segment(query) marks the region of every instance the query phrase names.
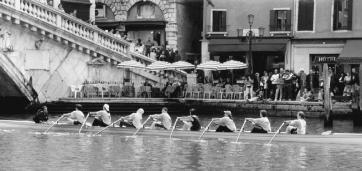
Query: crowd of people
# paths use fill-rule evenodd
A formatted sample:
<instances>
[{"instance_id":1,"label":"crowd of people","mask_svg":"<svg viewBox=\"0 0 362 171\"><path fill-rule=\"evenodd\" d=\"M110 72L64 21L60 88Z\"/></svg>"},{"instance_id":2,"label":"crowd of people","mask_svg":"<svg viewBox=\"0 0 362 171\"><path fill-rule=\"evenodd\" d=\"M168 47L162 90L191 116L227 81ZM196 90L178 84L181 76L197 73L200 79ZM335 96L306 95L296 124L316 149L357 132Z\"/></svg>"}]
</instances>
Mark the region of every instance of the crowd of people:
<instances>
[{"instance_id":1,"label":"crowd of people","mask_svg":"<svg viewBox=\"0 0 362 171\"><path fill-rule=\"evenodd\" d=\"M129 127L138 129L144 128L144 124L150 119L154 120L149 128L151 129L172 130L172 120L166 107L163 107L160 114L149 115L148 119L143 124L142 121L144 110L140 107L136 112L126 116L121 117L117 120L111 123L111 118L110 109L108 104L104 104L102 110L95 112L89 112L86 118L82 111L82 105L76 103L74 111L62 115L61 119L67 120L56 124L77 125L95 126L106 127L112 126L115 127ZM235 123L234 123L231 111L224 111L223 116L219 118L213 118L211 122L203 130L208 130L211 124L214 124L216 132L236 132L237 130ZM245 118L245 122L248 121L252 123L251 133L270 133L272 132L268 115L266 110L260 110L260 118ZM176 118L176 122L180 119L183 123L181 130L188 131L201 131L201 123L199 118L195 113L195 109L191 108L188 115ZM293 120L283 121L287 126L286 133L293 134L306 134L306 122L304 113L300 111L297 114L297 119ZM37 113L34 119L35 123L47 122L48 119L47 108L43 106ZM89 116L94 117L93 124L86 123ZM59 118L56 122L60 122ZM243 132L243 125L241 129ZM280 130L275 131L279 132Z\"/></svg>"},{"instance_id":2,"label":"crowd of people","mask_svg":"<svg viewBox=\"0 0 362 171\"><path fill-rule=\"evenodd\" d=\"M300 101L322 101L324 90L323 88L325 80L320 75L319 70L312 69L307 75L302 68L297 74L290 70L285 70L281 67L280 69L276 69L272 72L265 71L261 74L257 73L241 77L241 78L236 84L240 85L249 99L253 99L257 98L259 100L289 101L293 100ZM347 96L351 97L354 96L359 88L359 83L358 74L355 68L351 68L351 73L347 72L335 73L329 67L328 79L332 96ZM231 79L225 79L221 78L215 83L224 86L228 84L232 84ZM209 83L213 81L205 80L205 83Z\"/></svg>"},{"instance_id":3,"label":"crowd of people","mask_svg":"<svg viewBox=\"0 0 362 171\"><path fill-rule=\"evenodd\" d=\"M160 61L164 61L172 63L172 62L179 61L181 58L178 52L178 50L173 50L175 49L165 46L158 46L157 42L154 41L149 38L148 40L143 42L141 39L134 40L130 40L131 43L130 50L144 55L152 59Z\"/></svg>"}]
</instances>

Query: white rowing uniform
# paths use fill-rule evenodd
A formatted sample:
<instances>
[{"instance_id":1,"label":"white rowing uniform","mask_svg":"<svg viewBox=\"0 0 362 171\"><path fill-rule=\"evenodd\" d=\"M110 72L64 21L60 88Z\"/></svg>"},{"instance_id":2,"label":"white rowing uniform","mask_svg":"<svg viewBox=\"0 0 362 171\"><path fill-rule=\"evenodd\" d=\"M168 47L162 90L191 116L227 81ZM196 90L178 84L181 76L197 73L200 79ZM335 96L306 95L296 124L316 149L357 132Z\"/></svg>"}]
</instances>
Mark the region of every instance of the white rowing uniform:
<instances>
[{"instance_id":1,"label":"white rowing uniform","mask_svg":"<svg viewBox=\"0 0 362 171\"><path fill-rule=\"evenodd\" d=\"M110 125L111 123L111 117L110 113L105 110L101 110L95 113L95 118L96 118L100 120L105 124Z\"/></svg>"},{"instance_id":2,"label":"white rowing uniform","mask_svg":"<svg viewBox=\"0 0 362 171\"><path fill-rule=\"evenodd\" d=\"M139 129L143 127L141 120L142 122L142 114L135 112L137 113L133 113L123 118L126 120L131 121L132 121L133 126L135 126L137 130L138 129Z\"/></svg>"},{"instance_id":3,"label":"white rowing uniform","mask_svg":"<svg viewBox=\"0 0 362 171\"><path fill-rule=\"evenodd\" d=\"M269 119L266 117L260 117L262 118L249 119L257 126L258 126L262 127L265 131L270 132L271 132L271 128Z\"/></svg>"},{"instance_id":4,"label":"white rowing uniform","mask_svg":"<svg viewBox=\"0 0 362 171\"><path fill-rule=\"evenodd\" d=\"M297 134L306 134L306 121L303 119L295 119L297 120L292 120L289 124L289 126L293 126L293 127L297 128Z\"/></svg>"},{"instance_id":5,"label":"white rowing uniform","mask_svg":"<svg viewBox=\"0 0 362 171\"><path fill-rule=\"evenodd\" d=\"M153 118L160 120L163 126L168 130L171 128L172 123L170 115L166 112L162 112L164 113L154 115Z\"/></svg>"},{"instance_id":6,"label":"white rowing uniform","mask_svg":"<svg viewBox=\"0 0 362 171\"><path fill-rule=\"evenodd\" d=\"M215 119L214 123L215 122L218 125L222 126L226 126L228 128L232 131L234 131L232 132L236 131L236 127L234 121L227 116L223 116L225 117Z\"/></svg>"},{"instance_id":7,"label":"white rowing uniform","mask_svg":"<svg viewBox=\"0 0 362 171\"><path fill-rule=\"evenodd\" d=\"M74 110L76 111L71 112L69 118L75 121L77 121L81 123L84 123L85 119L83 112L78 110Z\"/></svg>"}]
</instances>

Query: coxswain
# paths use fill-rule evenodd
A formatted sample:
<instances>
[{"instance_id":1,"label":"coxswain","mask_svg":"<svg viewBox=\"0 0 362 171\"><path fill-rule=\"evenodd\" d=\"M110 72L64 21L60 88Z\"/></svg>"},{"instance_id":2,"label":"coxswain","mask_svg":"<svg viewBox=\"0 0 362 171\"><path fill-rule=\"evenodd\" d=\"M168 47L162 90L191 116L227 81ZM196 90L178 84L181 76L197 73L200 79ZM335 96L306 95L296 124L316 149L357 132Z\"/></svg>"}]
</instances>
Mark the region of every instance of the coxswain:
<instances>
[{"instance_id":1,"label":"coxswain","mask_svg":"<svg viewBox=\"0 0 362 171\"><path fill-rule=\"evenodd\" d=\"M142 122L142 116L144 112L145 111L141 108L139 108L136 112L124 117L121 117L121 120L119 126L122 127L132 127L137 129L141 129L143 127Z\"/></svg>"},{"instance_id":2,"label":"coxswain","mask_svg":"<svg viewBox=\"0 0 362 171\"><path fill-rule=\"evenodd\" d=\"M108 104L104 104L103 106L103 110L102 110L95 112L89 112L89 115L93 117L94 117L94 122L93 120L92 126L96 126L105 127L110 125L111 123L111 117L109 109L109 105Z\"/></svg>"},{"instance_id":3,"label":"coxswain","mask_svg":"<svg viewBox=\"0 0 362 171\"><path fill-rule=\"evenodd\" d=\"M271 128L269 119L267 117L267 111L265 110L260 110L260 118L244 118L248 121L252 122L253 126L251 133L267 133L271 132Z\"/></svg>"},{"instance_id":4,"label":"coxswain","mask_svg":"<svg viewBox=\"0 0 362 171\"><path fill-rule=\"evenodd\" d=\"M214 124L218 125L217 126L216 132L234 132L236 131L236 127L234 122L232 118L232 114L231 111L224 111L224 117L220 118L217 118L213 119Z\"/></svg>"},{"instance_id":5,"label":"coxswain","mask_svg":"<svg viewBox=\"0 0 362 171\"><path fill-rule=\"evenodd\" d=\"M306 127L305 114L301 111L300 110L297 114L297 119L295 120L286 121L283 123L286 123L288 125L286 129L286 133L293 134L306 134Z\"/></svg>"},{"instance_id":6,"label":"coxswain","mask_svg":"<svg viewBox=\"0 0 362 171\"><path fill-rule=\"evenodd\" d=\"M165 107L163 107L161 111L161 114L158 114L150 115L151 118L155 120L154 121L151 126L151 129L157 129L161 128L162 129L169 130L171 127L172 122L171 119L170 115L168 113L168 109Z\"/></svg>"},{"instance_id":7,"label":"coxswain","mask_svg":"<svg viewBox=\"0 0 362 171\"><path fill-rule=\"evenodd\" d=\"M42 106L36 113L34 117L33 118L34 122L37 123L47 122L48 120L48 113L47 106Z\"/></svg>"},{"instance_id":8,"label":"coxswain","mask_svg":"<svg viewBox=\"0 0 362 171\"><path fill-rule=\"evenodd\" d=\"M179 117L178 117L182 122L183 120L184 126L183 124L182 130L193 131L199 131L201 128L200 120L199 120L198 116L195 115L194 112L195 114L195 109L193 108L192 107L189 111L189 116Z\"/></svg>"},{"instance_id":9,"label":"coxswain","mask_svg":"<svg viewBox=\"0 0 362 171\"><path fill-rule=\"evenodd\" d=\"M86 120L85 119L83 112L81 111L82 109L82 105L80 104L76 104L75 106L75 110L73 112L64 114L63 113L62 117L67 119L67 122L64 124L75 125L79 125L84 124L82 123Z\"/></svg>"}]
</instances>

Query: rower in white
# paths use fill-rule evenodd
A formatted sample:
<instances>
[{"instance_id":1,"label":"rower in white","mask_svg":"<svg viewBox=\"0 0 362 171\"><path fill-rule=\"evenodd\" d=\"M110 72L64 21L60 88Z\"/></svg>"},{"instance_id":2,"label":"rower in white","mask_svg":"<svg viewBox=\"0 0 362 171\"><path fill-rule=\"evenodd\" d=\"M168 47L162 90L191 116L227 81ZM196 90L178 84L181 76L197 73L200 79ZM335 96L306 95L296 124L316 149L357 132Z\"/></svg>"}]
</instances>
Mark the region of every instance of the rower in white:
<instances>
[{"instance_id":1,"label":"rower in white","mask_svg":"<svg viewBox=\"0 0 362 171\"><path fill-rule=\"evenodd\" d=\"M142 122L142 116L144 112L145 111L141 108L139 108L136 112L124 117L121 117L120 123L120 127L133 127L137 129L141 129L143 127Z\"/></svg>"},{"instance_id":2,"label":"rower in white","mask_svg":"<svg viewBox=\"0 0 362 171\"><path fill-rule=\"evenodd\" d=\"M78 104L75 105L75 110L73 112L64 114L61 116L63 120L65 118L68 120L65 122L60 124L75 125L79 125L83 124L84 121L85 123L85 118L83 112L81 111L82 109L82 105Z\"/></svg>"},{"instance_id":3,"label":"rower in white","mask_svg":"<svg viewBox=\"0 0 362 171\"><path fill-rule=\"evenodd\" d=\"M265 110L260 110L260 118L244 118L248 121L252 122L253 126L251 133L267 133L271 132L271 129L270 122L267 116L267 111Z\"/></svg>"},{"instance_id":4,"label":"rower in white","mask_svg":"<svg viewBox=\"0 0 362 171\"><path fill-rule=\"evenodd\" d=\"M232 115L231 111L224 111L224 117L220 118L214 118L212 122L218 126L216 130L216 132L234 132L236 131L236 127L234 121L232 119Z\"/></svg>"},{"instance_id":5,"label":"rower in white","mask_svg":"<svg viewBox=\"0 0 362 171\"><path fill-rule=\"evenodd\" d=\"M109 105L108 104L104 104L103 106L103 110L102 110L95 112L89 112L90 116L91 116L95 117L93 122L92 125L92 126L96 126L105 127L110 125L111 123L111 117L109 109Z\"/></svg>"},{"instance_id":6,"label":"rower in white","mask_svg":"<svg viewBox=\"0 0 362 171\"><path fill-rule=\"evenodd\" d=\"M169 130L171 129L172 121L170 115L168 113L168 109L165 107L163 107L161 111L161 114L158 114L150 115L151 118L155 120L154 121L151 126L151 129L164 129Z\"/></svg>"},{"instance_id":7,"label":"rower in white","mask_svg":"<svg viewBox=\"0 0 362 171\"><path fill-rule=\"evenodd\" d=\"M300 110L297 114L297 119L295 120L286 121L283 123L286 123L288 125L286 129L286 133L293 134L306 134L306 125L305 116L303 112L301 111Z\"/></svg>"}]
</instances>

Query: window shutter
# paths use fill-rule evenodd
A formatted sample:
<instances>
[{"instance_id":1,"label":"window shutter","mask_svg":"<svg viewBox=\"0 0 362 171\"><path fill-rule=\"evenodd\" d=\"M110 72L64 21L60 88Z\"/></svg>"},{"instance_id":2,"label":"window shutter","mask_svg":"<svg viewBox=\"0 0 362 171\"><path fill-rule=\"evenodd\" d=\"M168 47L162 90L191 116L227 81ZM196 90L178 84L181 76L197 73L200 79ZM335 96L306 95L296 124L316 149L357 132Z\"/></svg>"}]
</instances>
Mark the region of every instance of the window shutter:
<instances>
[{"instance_id":1,"label":"window shutter","mask_svg":"<svg viewBox=\"0 0 362 171\"><path fill-rule=\"evenodd\" d=\"M291 31L291 23L292 25L291 20L292 22L291 15L291 10L287 10L287 15L286 13L287 17L286 15L287 19L286 24L286 31Z\"/></svg>"},{"instance_id":2,"label":"window shutter","mask_svg":"<svg viewBox=\"0 0 362 171\"><path fill-rule=\"evenodd\" d=\"M227 28L226 27L226 11L222 11L221 14L222 14L221 19L221 31L226 32Z\"/></svg>"},{"instance_id":3,"label":"window shutter","mask_svg":"<svg viewBox=\"0 0 362 171\"><path fill-rule=\"evenodd\" d=\"M352 26L353 12L353 0L348 0L348 19L347 23L348 21L348 26L347 26L348 28L346 29L351 30L352 30Z\"/></svg>"},{"instance_id":4,"label":"window shutter","mask_svg":"<svg viewBox=\"0 0 362 171\"><path fill-rule=\"evenodd\" d=\"M277 17L276 19L277 15L276 17L276 11L274 10L270 10L270 26L269 24L270 28L270 31L276 31L276 23Z\"/></svg>"}]
</instances>

